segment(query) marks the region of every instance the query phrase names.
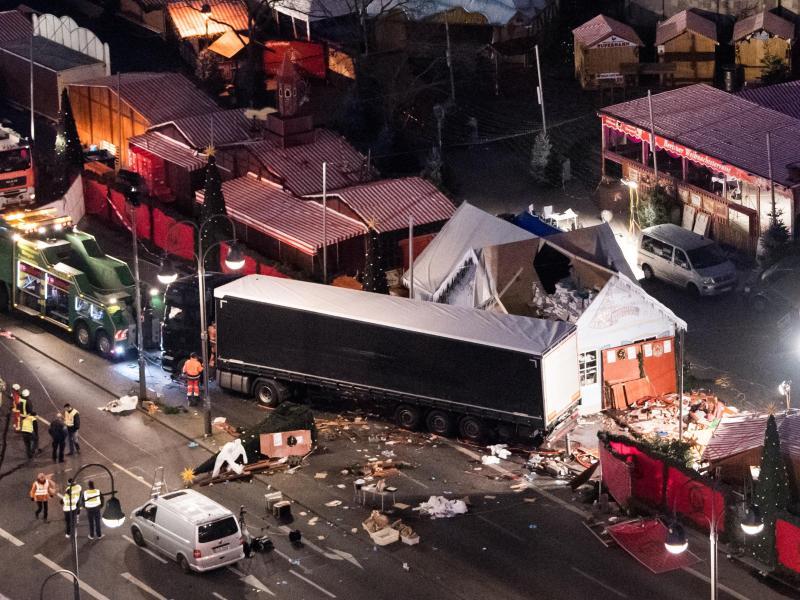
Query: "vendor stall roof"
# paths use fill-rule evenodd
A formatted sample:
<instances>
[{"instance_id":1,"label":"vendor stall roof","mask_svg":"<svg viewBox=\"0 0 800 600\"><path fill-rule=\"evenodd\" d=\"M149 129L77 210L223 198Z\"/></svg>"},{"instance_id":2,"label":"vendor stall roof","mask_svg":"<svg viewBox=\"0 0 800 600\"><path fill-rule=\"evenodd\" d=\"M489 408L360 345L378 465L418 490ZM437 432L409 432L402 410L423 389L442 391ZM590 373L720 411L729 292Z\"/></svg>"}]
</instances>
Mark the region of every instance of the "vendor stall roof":
<instances>
[{"instance_id":1,"label":"vendor stall roof","mask_svg":"<svg viewBox=\"0 0 800 600\"><path fill-rule=\"evenodd\" d=\"M404 298L347 289L313 283L250 274L214 290L215 299L223 300L229 295L239 298L317 313L324 313L344 319L365 321L379 325L478 343L539 356L543 356L575 331L575 327L568 323L493 313L486 311L412 300Z\"/></svg>"},{"instance_id":2,"label":"vendor stall roof","mask_svg":"<svg viewBox=\"0 0 800 600\"><path fill-rule=\"evenodd\" d=\"M800 134L800 120L791 117L705 84L696 84L652 95L653 119L656 135L764 178L769 179L766 148L766 134L770 131L773 169L773 179L785 187L792 187L798 183L792 176L787 165L800 161L800 149L797 144ZM600 113L638 127L646 133L651 126L647 98L641 98L602 108Z\"/></svg>"},{"instance_id":3,"label":"vendor stall roof","mask_svg":"<svg viewBox=\"0 0 800 600\"><path fill-rule=\"evenodd\" d=\"M23 13L18 10L10 10L0 12L0 41L8 41L18 39L25 39L28 45L33 31L31 22Z\"/></svg>"},{"instance_id":4,"label":"vendor stall roof","mask_svg":"<svg viewBox=\"0 0 800 600\"><path fill-rule=\"evenodd\" d=\"M40 36L33 36L33 63L53 71L60 72L78 67L102 63L102 61ZM0 42L0 50L13 54L28 61L31 53L31 37L21 38Z\"/></svg>"},{"instance_id":5,"label":"vendor stall roof","mask_svg":"<svg viewBox=\"0 0 800 600\"><path fill-rule=\"evenodd\" d=\"M547 242L564 251L622 274L632 281L637 280L615 237L613 231L608 223L602 223L595 226L581 228L569 231L560 232L547 236Z\"/></svg>"},{"instance_id":6,"label":"vendor stall roof","mask_svg":"<svg viewBox=\"0 0 800 600\"><path fill-rule=\"evenodd\" d=\"M622 23L604 15L600 14L572 31L575 41L585 47L590 47L596 44L604 41L610 37L615 36L633 44L640 46L644 45L639 37L633 29L629 25Z\"/></svg>"},{"instance_id":7,"label":"vendor stall roof","mask_svg":"<svg viewBox=\"0 0 800 600\"><path fill-rule=\"evenodd\" d=\"M699 15L691 10L683 10L657 26L656 37L656 44L661 45L675 38L686 31L700 35L709 39L717 43L717 38L716 23Z\"/></svg>"},{"instance_id":8,"label":"vendor stall roof","mask_svg":"<svg viewBox=\"0 0 800 600\"><path fill-rule=\"evenodd\" d=\"M737 41L759 31L763 30L772 35L784 39L791 40L794 36L794 24L791 22L771 12L764 11L739 20L735 23L732 40Z\"/></svg>"},{"instance_id":9,"label":"vendor stall roof","mask_svg":"<svg viewBox=\"0 0 800 600\"><path fill-rule=\"evenodd\" d=\"M722 419L713 436L703 452L703 462L714 462L726 459L744 452L762 447L764 443L766 427L769 415L748 413ZM780 441L781 451L792 458L800 458L800 414L795 411L775 413Z\"/></svg>"}]
</instances>

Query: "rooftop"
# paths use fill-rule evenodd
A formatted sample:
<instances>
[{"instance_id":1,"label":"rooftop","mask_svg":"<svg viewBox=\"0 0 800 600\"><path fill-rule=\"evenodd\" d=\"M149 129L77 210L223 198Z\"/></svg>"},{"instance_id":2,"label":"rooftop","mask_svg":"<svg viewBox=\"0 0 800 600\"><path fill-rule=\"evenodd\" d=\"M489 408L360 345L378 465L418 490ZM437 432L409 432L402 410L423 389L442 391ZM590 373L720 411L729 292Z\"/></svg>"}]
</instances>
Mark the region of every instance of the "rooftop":
<instances>
[{"instance_id":1,"label":"rooftop","mask_svg":"<svg viewBox=\"0 0 800 600\"><path fill-rule=\"evenodd\" d=\"M748 414L723 418L703 453L703 460L711 462L725 459L750 450L761 448L764 443L766 427L769 415L765 414ZM776 413L775 417L780 440L781 451L794 459L800 458L800 416L795 409L789 412Z\"/></svg>"},{"instance_id":2,"label":"rooftop","mask_svg":"<svg viewBox=\"0 0 800 600\"><path fill-rule=\"evenodd\" d=\"M182 514L193 524L197 525L232 515L231 511L195 490L188 489L169 493L159 497L156 501L158 505L165 506Z\"/></svg>"},{"instance_id":3,"label":"rooftop","mask_svg":"<svg viewBox=\"0 0 800 600\"><path fill-rule=\"evenodd\" d=\"M674 15L662 23L658 25L656 33L656 44L661 45L673 39L684 32L689 31L717 42L717 34L715 22L705 18L690 10L684 10Z\"/></svg>"},{"instance_id":4,"label":"rooftop","mask_svg":"<svg viewBox=\"0 0 800 600\"><path fill-rule=\"evenodd\" d=\"M242 0L207 0L212 12L207 21L200 12L201 2L185 1L171 2L166 5L169 18L173 24L178 35L182 39L197 37L214 37L232 30L239 31L248 31L248 13L247 6Z\"/></svg>"},{"instance_id":5,"label":"rooftop","mask_svg":"<svg viewBox=\"0 0 800 600\"><path fill-rule=\"evenodd\" d=\"M741 97L717 89L705 84L696 84L652 95L653 117L656 134L761 177L769 178L769 171L766 156L766 133L770 131L774 181L789 188L797 184L787 166L800 160L800 149L795 141L800 138L800 121L785 114L760 106ZM647 98L641 98L603 108L599 112L646 130L650 128Z\"/></svg>"},{"instance_id":6,"label":"rooftop","mask_svg":"<svg viewBox=\"0 0 800 600\"><path fill-rule=\"evenodd\" d=\"M187 116L157 125L157 129L164 131L171 125L176 129L182 139L180 141L197 150L204 150L211 145L218 147L252 139L255 135L252 121L245 116L246 109L233 109L229 110L220 110L200 115ZM213 130L213 145L212 142L212 128Z\"/></svg>"},{"instance_id":7,"label":"rooftop","mask_svg":"<svg viewBox=\"0 0 800 600\"><path fill-rule=\"evenodd\" d=\"M643 46L642 41L633 29L629 25L622 23L604 15L600 14L572 31L575 41L586 47L590 47L605 40L613 35L635 44L639 46Z\"/></svg>"},{"instance_id":8,"label":"rooftop","mask_svg":"<svg viewBox=\"0 0 800 600\"><path fill-rule=\"evenodd\" d=\"M40 36L34 36L33 41L33 56L34 64L39 65L53 71L59 72L82 66L100 64L100 61L86 54L79 52ZM31 37L0 41L0 49L29 61L31 49Z\"/></svg>"},{"instance_id":9,"label":"rooftop","mask_svg":"<svg viewBox=\"0 0 800 600\"><path fill-rule=\"evenodd\" d=\"M761 106L767 108L774 110L795 118L800 120L800 81L791 81L788 82L757 87L746 88L736 93L736 95Z\"/></svg>"},{"instance_id":10,"label":"rooftop","mask_svg":"<svg viewBox=\"0 0 800 600\"><path fill-rule=\"evenodd\" d=\"M0 11L0 42L4 42L22 38L29 40L32 34L32 23L22 13L17 10Z\"/></svg>"},{"instance_id":11,"label":"rooftop","mask_svg":"<svg viewBox=\"0 0 800 600\"><path fill-rule=\"evenodd\" d=\"M159 132L149 131L143 134L128 138L129 145L142 149L171 163L179 166L189 171L196 171L205 167L207 163L207 158L189 147L174 140ZM138 151L132 148L133 152Z\"/></svg>"},{"instance_id":12,"label":"rooftop","mask_svg":"<svg viewBox=\"0 0 800 600\"><path fill-rule=\"evenodd\" d=\"M181 74L170 72L131 72L68 84L72 87L106 87L116 94L118 88L122 100L148 120L151 126L171 120L219 111L219 108L214 101Z\"/></svg>"},{"instance_id":13,"label":"rooftop","mask_svg":"<svg viewBox=\"0 0 800 600\"><path fill-rule=\"evenodd\" d=\"M752 34L763 30L772 35L783 39L790 40L794 38L794 24L771 12L761 12L735 22L732 40L737 41L744 39Z\"/></svg>"}]
</instances>

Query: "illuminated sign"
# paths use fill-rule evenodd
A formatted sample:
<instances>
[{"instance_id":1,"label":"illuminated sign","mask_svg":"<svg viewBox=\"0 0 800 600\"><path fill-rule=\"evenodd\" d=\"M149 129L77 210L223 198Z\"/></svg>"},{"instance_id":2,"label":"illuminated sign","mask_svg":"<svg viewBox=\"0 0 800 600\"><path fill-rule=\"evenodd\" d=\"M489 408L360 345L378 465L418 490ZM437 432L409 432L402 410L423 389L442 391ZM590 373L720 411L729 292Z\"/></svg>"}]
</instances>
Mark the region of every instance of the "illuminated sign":
<instances>
[{"instance_id":1,"label":"illuminated sign","mask_svg":"<svg viewBox=\"0 0 800 600\"><path fill-rule=\"evenodd\" d=\"M763 183L763 180L741 169L672 141L656 135L656 146L666 151L672 155L682 157L692 162L708 168L712 171L756 185ZM618 131L630 137L650 143L650 132L641 128L637 127L605 115L601 116L603 126Z\"/></svg>"}]
</instances>

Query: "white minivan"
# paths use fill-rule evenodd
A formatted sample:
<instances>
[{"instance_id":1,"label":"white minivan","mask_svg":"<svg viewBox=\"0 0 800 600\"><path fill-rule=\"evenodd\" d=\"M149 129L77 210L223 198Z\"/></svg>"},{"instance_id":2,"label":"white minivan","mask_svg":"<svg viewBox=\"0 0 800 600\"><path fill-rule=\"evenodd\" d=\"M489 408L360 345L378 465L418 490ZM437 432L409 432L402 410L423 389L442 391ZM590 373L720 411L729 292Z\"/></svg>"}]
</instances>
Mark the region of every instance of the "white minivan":
<instances>
[{"instance_id":1,"label":"white minivan","mask_svg":"<svg viewBox=\"0 0 800 600\"><path fill-rule=\"evenodd\" d=\"M134 511L131 526L132 536L137 545L151 547L176 561L184 572L196 571L203 572L235 563L244 558L244 538L237 519L231 511L207 497L193 490L188 489L172 492L152 499Z\"/></svg>"},{"instance_id":2,"label":"white minivan","mask_svg":"<svg viewBox=\"0 0 800 600\"><path fill-rule=\"evenodd\" d=\"M723 253L715 242L703 236L673 224L662 224L643 229L641 237L637 259L646 279L658 278L689 291L692 295L701 296L715 295L733 290L737 283L737 273L734 265Z\"/></svg>"}]
</instances>

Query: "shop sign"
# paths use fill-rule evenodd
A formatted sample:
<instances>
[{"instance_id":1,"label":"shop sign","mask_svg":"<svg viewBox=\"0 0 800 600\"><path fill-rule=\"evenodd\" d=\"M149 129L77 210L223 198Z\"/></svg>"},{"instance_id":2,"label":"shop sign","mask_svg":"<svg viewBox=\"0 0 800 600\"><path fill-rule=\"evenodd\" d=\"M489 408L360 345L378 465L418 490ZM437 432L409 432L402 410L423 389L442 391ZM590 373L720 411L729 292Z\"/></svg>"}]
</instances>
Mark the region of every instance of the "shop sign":
<instances>
[{"instance_id":1,"label":"shop sign","mask_svg":"<svg viewBox=\"0 0 800 600\"><path fill-rule=\"evenodd\" d=\"M656 140L656 146L675 156L683 157L692 162L708 168L716 173L722 173L729 177L757 185L761 179L745 171L714 158L657 135ZM646 130L629 124L605 115L601 116L603 126L613 129L633 138L650 143L650 132Z\"/></svg>"},{"instance_id":2,"label":"shop sign","mask_svg":"<svg viewBox=\"0 0 800 600\"><path fill-rule=\"evenodd\" d=\"M599 43L594 46L596 48L604 48L625 47L629 47L637 45L616 36L612 36Z\"/></svg>"}]
</instances>

